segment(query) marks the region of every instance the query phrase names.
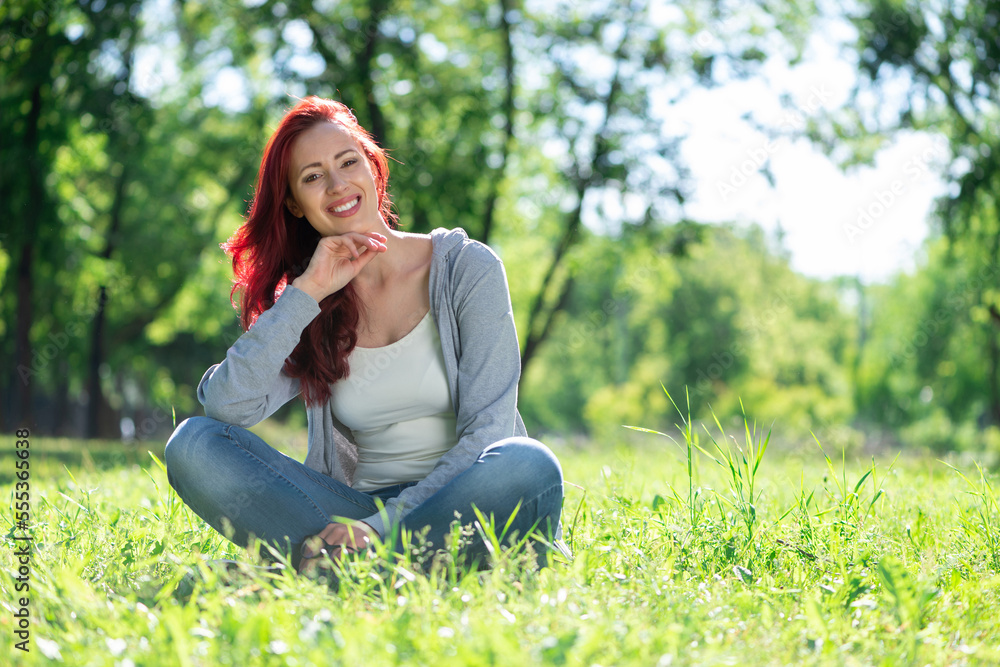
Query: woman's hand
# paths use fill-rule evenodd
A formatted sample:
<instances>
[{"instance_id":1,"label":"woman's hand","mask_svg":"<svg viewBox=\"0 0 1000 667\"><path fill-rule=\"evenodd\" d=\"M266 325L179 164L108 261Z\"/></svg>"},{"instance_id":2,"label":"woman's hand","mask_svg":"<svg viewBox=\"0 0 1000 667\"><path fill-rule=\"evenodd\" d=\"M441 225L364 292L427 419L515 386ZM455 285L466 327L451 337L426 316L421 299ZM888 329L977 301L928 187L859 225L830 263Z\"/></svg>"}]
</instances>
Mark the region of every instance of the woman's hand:
<instances>
[{"instance_id":1,"label":"woman's hand","mask_svg":"<svg viewBox=\"0 0 1000 667\"><path fill-rule=\"evenodd\" d=\"M376 232L349 232L342 235L329 236L321 238L304 273L291 282L293 286L304 291L319 302L328 296L340 290L348 283L375 257L386 250L386 237Z\"/></svg>"},{"instance_id":2,"label":"woman's hand","mask_svg":"<svg viewBox=\"0 0 1000 667\"><path fill-rule=\"evenodd\" d=\"M346 554L365 550L371 545L371 537L375 535L374 529L360 521L352 524L330 523L319 533L308 538L304 542L302 548L302 557L299 567L299 572L306 573L312 572L319 562L327 558L338 561Z\"/></svg>"}]
</instances>

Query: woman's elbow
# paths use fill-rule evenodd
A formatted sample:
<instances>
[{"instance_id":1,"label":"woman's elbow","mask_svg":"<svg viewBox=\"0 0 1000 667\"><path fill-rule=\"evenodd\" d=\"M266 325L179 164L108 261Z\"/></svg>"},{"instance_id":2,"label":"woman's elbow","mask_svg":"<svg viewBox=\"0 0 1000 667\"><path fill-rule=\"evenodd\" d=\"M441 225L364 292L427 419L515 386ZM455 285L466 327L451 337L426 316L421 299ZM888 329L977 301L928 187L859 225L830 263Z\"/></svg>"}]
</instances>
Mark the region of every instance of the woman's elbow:
<instances>
[{"instance_id":1,"label":"woman's elbow","mask_svg":"<svg viewBox=\"0 0 1000 667\"><path fill-rule=\"evenodd\" d=\"M253 410L235 403L215 400L209 396L198 395L205 411L205 416L215 420L242 427L248 428L258 423L261 419L262 409Z\"/></svg>"}]
</instances>

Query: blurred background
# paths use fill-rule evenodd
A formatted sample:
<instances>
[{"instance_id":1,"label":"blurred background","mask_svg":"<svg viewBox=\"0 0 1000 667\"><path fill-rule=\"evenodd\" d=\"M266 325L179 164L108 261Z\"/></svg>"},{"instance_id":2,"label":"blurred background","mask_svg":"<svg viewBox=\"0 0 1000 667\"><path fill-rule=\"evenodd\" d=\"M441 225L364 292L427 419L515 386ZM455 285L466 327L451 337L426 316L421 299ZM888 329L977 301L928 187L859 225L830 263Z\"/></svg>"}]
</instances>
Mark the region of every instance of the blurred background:
<instances>
[{"instance_id":1,"label":"blurred background","mask_svg":"<svg viewBox=\"0 0 1000 667\"><path fill-rule=\"evenodd\" d=\"M1000 2L885 0L814 2L459 0L8 0L0 6L0 351L2 430L28 426L38 434L163 442L177 420L202 412L194 391L206 367L221 360L241 331L230 298L232 267L219 246L242 221L264 144L284 110L309 93L342 100L392 154L390 188L403 230L461 227L499 252L507 268L522 351L520 407L530 432L555 440L626 439L623 423L666 430L679 420L664 390L699 420L746 414L791 446L821 442L855 452L894 448L1000 454ZM293 402L275 417L289 433L304 426L302 402Z\"/></svg>"}]
</instances>

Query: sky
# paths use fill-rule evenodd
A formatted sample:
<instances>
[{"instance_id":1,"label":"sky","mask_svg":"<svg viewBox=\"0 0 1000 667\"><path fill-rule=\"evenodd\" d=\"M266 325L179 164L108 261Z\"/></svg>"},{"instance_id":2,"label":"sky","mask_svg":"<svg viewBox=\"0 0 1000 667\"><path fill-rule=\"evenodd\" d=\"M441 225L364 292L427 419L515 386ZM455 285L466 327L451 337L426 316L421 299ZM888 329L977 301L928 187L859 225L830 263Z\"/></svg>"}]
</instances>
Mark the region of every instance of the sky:
<instances>
[{"instance_id":1,"label":"sky","mask_svg":"<svg viewBox=\"0 0 1000 667\"><path fill-rule=\"evenodd\" d=\"M806 120L843 107L856 80L858 67L847 58L839 45L852 39L851 26L833 21L811 37L805 59L793 69L776 59L768 62L760 76L696 92L673 107L674 121L686 125L689 133L681 153L691 171L693 195L686 207L688 217L699 221L757 223L772 233L781 227L794 270L820 279L839 275L858 276L866 283L885 282L898 272L914 269L923 240L927 237L934 200L947 191L941 175L951 154L943 138L917 133L903 133L877 153L874 164L844 170L809 139L791 136L773 140L742 118L745 114L794 134L804 129ZM792 99L792 109L779 103L782 91ZM773 187L761 169L766 163L774 177Z\"/></svg>"}]
</instances>

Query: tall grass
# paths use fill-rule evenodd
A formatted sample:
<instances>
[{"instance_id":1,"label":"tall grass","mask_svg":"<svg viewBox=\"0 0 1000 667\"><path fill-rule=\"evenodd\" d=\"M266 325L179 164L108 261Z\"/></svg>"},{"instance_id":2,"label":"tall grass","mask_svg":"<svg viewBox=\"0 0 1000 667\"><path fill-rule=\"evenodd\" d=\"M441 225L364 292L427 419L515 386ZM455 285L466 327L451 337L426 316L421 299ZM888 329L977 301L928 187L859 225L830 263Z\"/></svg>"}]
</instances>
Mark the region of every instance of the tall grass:
<instances>
[{"instance_id":1,"label":"tall grass","mask_svg":"<svg viewBox=\"0 0 1000 667\"><path fill-rule=\"evenodd\" d=\"M13 649L11 614L16 568L9 540L2 556L0 628L8 643L0 651L12 664L123 665L378 665L979 664L1000 663L1000 615L996 615L998 573L998 512L993 475L980 467L974 476L961 471L969 464L903 456L860 463L808 446L797 452L774 450L767 435L746 416L736 439L716 419L706 428L679 411L676 447L659 435L631 448L595 446L558 451L568 483L563 520L574 558L540 570L530 567L530 553L499 548L504 527L481 517L479 530L494 547L492 570L472 572L444 559L440 568L424 568L417 558L387 567L384 561L360 559L344 562L336 586L290 573L228 572L208 563L213 558L250 558L208 527L178 500L154 459L103 460L96 450L119 445L91 443L91 460L67 465L43 454L55 441L34 441L31 600L32 651L26 654ZM0 490L9 498L14 486L5 480ZM5 452L0 465L10 468L13 459Z\"/></svg>"}]
</instances>

